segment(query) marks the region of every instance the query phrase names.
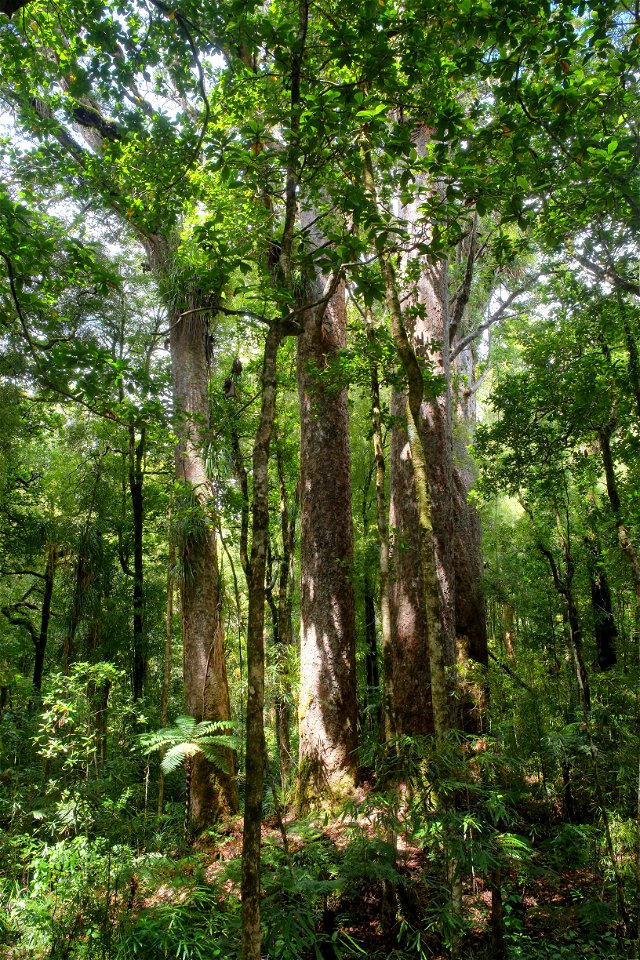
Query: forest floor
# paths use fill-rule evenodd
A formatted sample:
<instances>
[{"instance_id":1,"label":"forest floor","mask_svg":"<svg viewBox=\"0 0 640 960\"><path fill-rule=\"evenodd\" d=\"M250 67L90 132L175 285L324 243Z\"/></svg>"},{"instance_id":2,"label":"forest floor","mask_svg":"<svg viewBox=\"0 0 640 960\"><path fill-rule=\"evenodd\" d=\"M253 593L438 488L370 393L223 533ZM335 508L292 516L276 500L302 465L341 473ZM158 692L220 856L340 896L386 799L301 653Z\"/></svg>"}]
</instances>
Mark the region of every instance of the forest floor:
<instances>
[{"instance_id":1,"label":"forest floor","mask_svg":"<svg viewBox=\"0 0 640 960\"><path fill-rule=\"evenodd\" d=\"M376 815L353 816L354 809L336 821L328 818L298 820L274 817L263 824L264 893L263 916L266 922L268 956L280 960L336 960L353 956L442 960L451 955L444 949L442 932L455 924L442 879L442 866L427 845L406 836L397 836L397 862L389 860L389 845L380 839L381 831ZM501 879L505 958L512 960L582 960L589 957L610 958L627 956L626 949L618 942L611 885L603 880L598 864L571 863L577 848L568 841L589 832L577 826L564 837L562 833L504 868ZM191 856L177 861L173 878L145 894L141 886L130 906L139 919L162 904L189 897L188 878L196 876L217 891L219 909L224 913L238 904L243 824L239 818L228 822L216 837L206 837L194 842ZM463 886L464 931L458 942L459 959L499 960L492 937L492 893L487 880L478 873ZM385 922L385 890L395 890L394 922Z\"/></svg>"},{"instance_id":2,"label":"forest floor","mask_svg":"<svg viewBox=\"0 0 640 960\"><path fill-rule=\"evenodd\" d=\"M459 858L465 875L460 912L453 910L445 851L455 846L455 832L417 797L418 808L385 806L383 795L362 795L341 811L301 818L271 810L262 831L264 956L271 960L346 960L365 957L375 960L443 960L450 957L446 943L457 942L457 960L611 960L634 955L622 935L610 867L603 853L601 825L565 823L559 811L523 806L509 833L488 832L481 818L457 820ZM238 957L241 938L240 884L241 880L242 818L232 818L190 843L181 836L182 804L169 802L162 818L147 814L131 821L130 843L77 834L43 846L25 837L21 878L0 910L0 958L8 960L230 960ZM494 938L492 885L501 889L504 940L501 952ZM626 871L629 892L635 888L631 853L621 845L620 871Z\"/></svg>"}]
</instances>

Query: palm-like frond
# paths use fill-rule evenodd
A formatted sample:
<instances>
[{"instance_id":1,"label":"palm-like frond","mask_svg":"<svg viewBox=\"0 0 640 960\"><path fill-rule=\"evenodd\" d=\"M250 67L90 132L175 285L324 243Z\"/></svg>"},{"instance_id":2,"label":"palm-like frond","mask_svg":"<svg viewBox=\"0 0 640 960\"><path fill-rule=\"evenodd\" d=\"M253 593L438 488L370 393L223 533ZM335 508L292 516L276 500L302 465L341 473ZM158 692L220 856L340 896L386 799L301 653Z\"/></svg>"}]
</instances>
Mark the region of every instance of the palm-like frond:
<instances>
[{"instance_id":1,"label":"palm-like frond","mask_svg":"<svg viewBox=\"0 0 640 960\"><path fill-rule=\"evenodd\" d=\"M224 755L224 750L237 750L237 738L229 732L231 728L230 721L197 721L192 716L178 716L173 726L141 735L139 741L146 755L156 751L166 751L161 763L164 773L172 773L188 758L200 753L220 770L225 773L230 773L229 765Z\"/></svg>"},{"instance_id":2,"label":"palm-like frond","mask_svg":"<svg viewBox=\"0 0 640 960\"><path fill-rule=\"evenodd\" d=\"M179 743L174 745L168 749L161 762L161 769L167 774L176 770L184 761L188 757L192 756L199 751L199 747L192 743Z\"/></svg>"}]
</instances>

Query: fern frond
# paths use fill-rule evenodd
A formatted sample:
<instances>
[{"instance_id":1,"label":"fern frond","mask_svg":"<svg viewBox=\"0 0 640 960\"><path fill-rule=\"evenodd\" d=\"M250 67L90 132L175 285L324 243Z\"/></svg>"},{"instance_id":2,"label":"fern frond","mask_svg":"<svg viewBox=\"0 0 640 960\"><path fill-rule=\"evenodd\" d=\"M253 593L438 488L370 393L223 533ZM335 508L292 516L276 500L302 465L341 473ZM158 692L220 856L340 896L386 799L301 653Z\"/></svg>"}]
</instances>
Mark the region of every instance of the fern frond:
<instances>
[{"instance_id":1,"label":"fern frond","mask_svg":"<svg viewBox=\"0 0 640 960\"><path fill-rule=\"evenodd\" d=\"M190 743L178 743L169 748L162 760L161 765L162 770L167 774L173 772L181 766L185 759L201 751L197 744Z\"/></svg>"},{"instance_id":2,"label":"fern frond","mask_svg":"<svg viewBox=\"0 0 640 960\"><path fill-rule=\"evenodd\" d=\"M232 725L230 721L216 720L197 721L191 716L182 715L177 717L173 726L140 735L139 742L144 752L148 754L157 751L167 751L160 764L165 773L172 773L184 762L185 758L200 753L221 771L228 774L232 772L224 756L224 750L236 750L238 746L237 738L232 733Z\"/></svg>"}]
</instances>

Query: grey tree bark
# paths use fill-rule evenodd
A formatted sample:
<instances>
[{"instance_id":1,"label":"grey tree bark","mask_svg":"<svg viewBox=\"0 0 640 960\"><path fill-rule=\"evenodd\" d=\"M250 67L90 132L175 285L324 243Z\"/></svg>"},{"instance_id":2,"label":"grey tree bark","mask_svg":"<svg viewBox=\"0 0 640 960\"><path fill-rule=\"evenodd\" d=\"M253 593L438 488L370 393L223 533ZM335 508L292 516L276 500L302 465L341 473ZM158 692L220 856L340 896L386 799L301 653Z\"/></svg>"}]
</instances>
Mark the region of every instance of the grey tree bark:
<instances>
[{"instance_id":1,"label":"grey tree bark","mask_svg":"<svg viewBox=\"0 0 640 960\"><path fill-rule=\"evenodd\" d=\"M261 823L265 765L264 714L264 689L265 673L264 650L265 578L269 531L269 453L276 407L276 363L281 334L278 323L274 322L268 331L264 351L262 377L262 401L260 419L253 450L252 542L249 564L249 600L247 646L248 692L247 707L246 764L246 783L242 859L242 932L244 960L261 960L260 865Z\"/></svg>"},{"instance_id":2,"label":"grey tree bark","mask_svg":"<svg viewBox=\"0 0 640 960\"><path fill-rule=\"evenodd\" d=\"M477 478L476 467L469 450L476 424L476 394L474 345L470 344L455 357L454 366L458 386L455 395L455 426L453 434L453 497L456 657L458 668L461 722L466 732L479 733L485 729L487 706L487 689L482 671L478 672L473 665L488 666L488 648L482 548L482 533L479 510L468 499ZM457 324L460 335L467 332Z\"/></svg>"},{"instance_id":3,"label":"grey tree bark","mask_svg":"<svg viewBox=\"0 0 640 960\"><path fill-rule=\"evenodd\" d=\"M219 610L219 576L216 537L213 519L213 489L205 467L204 454L209 438L208 384L209 380L208 315L196 313L187 316L173 315L170 340L173 388L178 442L175 455L176 477L182 487L183 507L187 513L181 524L176 518L182 573L180 586L183 639L185 705L187 713L199 720L230 720L230 707L224 651L224 636ZM202 829L225 810L236 811L238 803L234 772L234 758L230 750L226 757L229 773L218 770L200 754L194 756L191 783L191 812L194 829Z\"/></svg>"},{"instance_id":4,"label":"grey tree bark","mask_svg":"<svg viewBox=\"0 0 640 960\"><path fill-rule=\"evenodd\" d=\"M450 326L447 264L445 260L433 262L415 251L410 251L401 264L406 289L403 301L403 317L410 346L419 362L426 364L432 374L441 378L438 396L423 396L416 422L426 461L438 587L438 628L443 638L445 665L450 668L455 662L455 609L453 443L449 345ZM433 710L429 694L431 686L428 646L428 627L421 569L417 495L409 436L402 422L405 417L407 393L393 393L392 412L396 418L391 441L391 497L390 516L392 557L391 608L394 649L393 659L396 720L399 732L411 735L426 735L434 732ZM402 210L414 242L429 242L429 230L422 224L418 201ZM423 127L415 133L416 150L424 155L430 133Z\"/></svg>"},{"instance_id":5,"label":"grey tree bark","mask_svg":"<svg viewBox=\"0 0 640 960\"><path fill-rule=\"evenodd\" d=\"M356 671L355 666L355 606L351 572L353 550L348 402L346 388L323 379L322 374L345 343L346 329L345 291L342 282L336 287L319 275L307 290L307 303L325 302L307 308L302 315L302 332L298 338L297 370L300 405L301 457L301 633L299 719L300 742L300 806L305 807L322 799L350 793L358 779Z\"/></svg>"},{"instance_id":6,"label":"grey tree bark","mask_svg":"<svg viewBox=\"0 0 640 960\"><path fill-rule=\"evenodd\" d=\"M196 720L230 721L230 707L224 648L224 637L219 608L219 575L213 503L214 491L205 466L205 455L210 436L208 389L210 369L209 321L218 306L214 297L207 301L187 290L179 303L174 303L170 316L170 343L175 429L178 440L175 453L175 469L181 499L173 519L181 571L179 582L183 640L185 709ZM199 753L193 759L191 782L191 816L194 829L200 831L226 810L235 811L238 805L234 753L227 751L225 758L229 773L217 769ZM165 276L171 265L171 249L163 237L154 234L146 243L150 266L159 278Z\"/></svg>"}]
</instances>

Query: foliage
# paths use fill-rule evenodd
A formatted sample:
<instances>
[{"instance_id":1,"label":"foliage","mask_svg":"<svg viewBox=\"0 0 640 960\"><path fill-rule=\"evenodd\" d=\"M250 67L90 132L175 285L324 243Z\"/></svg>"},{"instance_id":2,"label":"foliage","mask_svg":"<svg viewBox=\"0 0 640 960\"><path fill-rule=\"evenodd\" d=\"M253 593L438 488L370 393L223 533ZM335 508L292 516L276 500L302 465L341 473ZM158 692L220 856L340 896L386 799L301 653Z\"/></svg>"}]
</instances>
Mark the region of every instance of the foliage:
<instances>
[{"instance_id":1,"label":"foliage","mask_svg":"<svg viewBox=\"0 0 640 960\"><path fill-rule=\"evenodd\" d=\"M149 854L181 851L176 780L160 781L142 758L159 752L164 774L201 755L220 770L245 720L248 523L254 488L251 459L258 417L264 330L281 323L277 423L269 475L267 702L276 711L295 707L300 594L295 539L300 475L294 340L308 319L311 289L345 281L350 323L345 347L309 372L328 394L350 387L356 548L349 570L358 604L358 662L368 682L381 586L371 441L371 376L380 379L385 443L398 425L388 399L404 385L390 332L380 250L402 279L403 318L409 328L423 318L411 292L438 265L447 277L452 343L426 343L420 361L425 397L456 419L454 469L471 471L463 409L479 400L484 421L474 445L485 526L485 587L492 659L477 672L491 692L483 736L382 741L381 690L363 693L361 761L369 779L365 798L345 812L353 828L286 827L274 787L262 799L292 843L268 843L263 871L265 943L274 959L362 955L353 917L393 888L397 908L382 952L419 958L472 941L471 887L503 877L505 936L512 957L614 956L615 897L637 903L638 583L632 584L638 529L640 366L638 355L638 12L618 3L478 2L211 2L35 1L0 5L0 95L3 105L0 204L0 550L0 853L9 908L3 923L15 957L231 957L239 941L238 863L213 885L189 862ZM180 713L181 626L165 601L195 581L185 544L203 543L213 527L219 535L220 595L215 597L226 632L234 723L202 721ZM208 399L177 445L177 463L200 433L204 470L197 482L168 479L183 417L167 359L177 330L198 325L211 376ZM523 913L521 889L556 883L569 858L576 900L588 872L601 881L602 903L588 896L558 936L537 938ZM455 367L450 388L429 359L441 350ZM378 198L365 185L365 154L370 154ZM409 869L397 854L396 837L416 858ZM459 910L450 893L460 880L467 899ZM173 902L162 900L162 876L172 879ZM601 647L604 620L610 627L608 662ZM456 356L456 339L469 349L467 367ZM150 812L164 789L165 818Z\"/></svg>"},{"instance_id":2,"label":"foliage","mask_svg":"<svg viewBox=\"0 0 640 960\"><path fill-rule=\"evenodd\" d=\"M200 753L219 769L226 770L226 759L222 751L237 749L237 740L234 736L221 732L229 729L231 723L223 721L197 721L191 716L178 716L173 727L141 735L140 742L144 752L148 754L157 751L163 751L161 766L165 773L172 773L188 758Z\"/></svg>"}]
</instances>

